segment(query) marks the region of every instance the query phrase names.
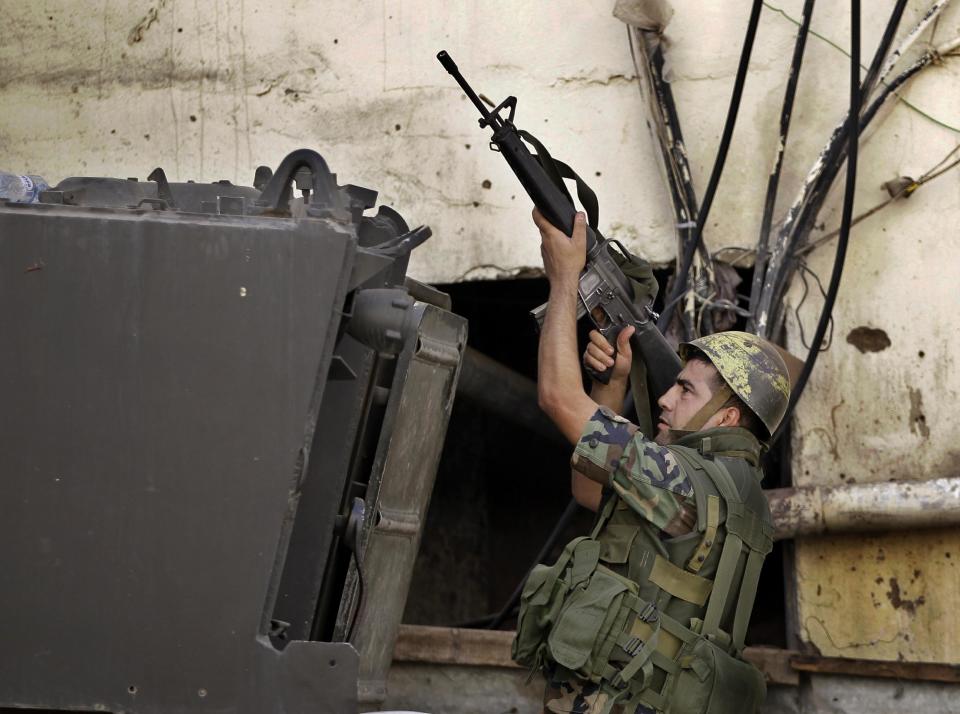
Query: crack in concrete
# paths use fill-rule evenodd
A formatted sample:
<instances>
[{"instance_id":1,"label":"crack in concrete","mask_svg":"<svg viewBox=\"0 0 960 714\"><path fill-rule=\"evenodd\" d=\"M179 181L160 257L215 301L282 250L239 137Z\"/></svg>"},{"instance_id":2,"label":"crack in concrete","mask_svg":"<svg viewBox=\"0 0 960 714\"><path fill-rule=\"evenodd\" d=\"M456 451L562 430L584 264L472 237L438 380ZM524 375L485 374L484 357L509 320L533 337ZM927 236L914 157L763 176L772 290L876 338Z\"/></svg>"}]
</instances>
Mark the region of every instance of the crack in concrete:
<instances>
[{"instance_id":1,"label":"crack in concrete","mask_svg":"<svg viewBox=\"0 0 960 714\"><path fill-rule=\"evenodd\" d=\"M548 86L552 87L561 86L572 84L581 85L596 85L607 86L614 84L633 83L636 79L636 75L626 75L621 73L612 75L605 78L586 77L582 76L564 77L559 77Z\"/></svg>"},{"instance_id":2,"label":"crack in concrete","mask_svg":"<svg viewBox=\"0 0 960 714\"><path fill-rule=\"evenodd\" d=\"M816 623L832 647L838 651L855 650L863 648L870 647L880 644L892 644L902 637L898 631L890 639L875 639L862 642L852 642L842 645L837 643L833 638L824 621L820 618L813 615L809 615L804 622L804 627L807 631L808 641L816 646L811 632L810 621Z\"/></svg>"},{"instance_id":3,"label":"crack in concrete","mask_svg":"<svg viewBox=\"0 0 960 714\"><path fill-rule=\"evenodd\" d=\"M160 11L166 6L169 0L159 0L156 6L150 8L147 13L130 31L127 38L127 43L131 46L142 41L146 32L152 25L158 21Z\"/></svg>"}]
</instances>

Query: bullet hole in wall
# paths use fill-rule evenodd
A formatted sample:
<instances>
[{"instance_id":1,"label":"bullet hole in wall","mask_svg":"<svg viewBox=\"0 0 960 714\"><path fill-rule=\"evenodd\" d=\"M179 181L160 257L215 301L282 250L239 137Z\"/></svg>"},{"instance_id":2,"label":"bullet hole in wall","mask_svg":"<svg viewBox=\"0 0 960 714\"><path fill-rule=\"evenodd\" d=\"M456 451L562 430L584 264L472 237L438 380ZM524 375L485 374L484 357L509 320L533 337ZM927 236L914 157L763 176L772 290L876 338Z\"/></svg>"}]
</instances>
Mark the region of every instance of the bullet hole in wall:
<instances>
[{"instance_id":1,"label":"bullet hole in wall","mask_svg":"<svg viewBox=\"0 0 960 714\"><path fill-rule=\"evenodd\" d=\"M859 326L850 331L846 338L847 342L852 345L862 353L873 352L879 352L884 350L891 346L891 341L885 330L863 326Z\"/></svg>"}]
</instances>

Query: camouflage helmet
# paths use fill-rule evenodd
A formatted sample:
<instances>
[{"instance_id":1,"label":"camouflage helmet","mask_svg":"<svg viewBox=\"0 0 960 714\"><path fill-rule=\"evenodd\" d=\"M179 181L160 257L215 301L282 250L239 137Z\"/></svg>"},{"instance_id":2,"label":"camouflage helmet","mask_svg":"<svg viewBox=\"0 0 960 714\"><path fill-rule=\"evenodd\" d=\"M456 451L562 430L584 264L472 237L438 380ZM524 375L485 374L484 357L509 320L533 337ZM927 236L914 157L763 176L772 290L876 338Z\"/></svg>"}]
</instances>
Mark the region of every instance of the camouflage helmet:
<instances>
[{"instance_id":1,"label":"camouflage helmet","mask_svg":"<svg viewBox=\"0 0 960 714\"><path fill-rule=\"evenodd\" d=\"M694 348L702 352L716 369L729 387L762 422L771 435L775 432L784 415L789 401L791 381L787 365L778 348L768 341L754 334L737 331L726 331L705 336L680 346L680 357L686 362L690 349Z\"/></svg>"}]
</instances>

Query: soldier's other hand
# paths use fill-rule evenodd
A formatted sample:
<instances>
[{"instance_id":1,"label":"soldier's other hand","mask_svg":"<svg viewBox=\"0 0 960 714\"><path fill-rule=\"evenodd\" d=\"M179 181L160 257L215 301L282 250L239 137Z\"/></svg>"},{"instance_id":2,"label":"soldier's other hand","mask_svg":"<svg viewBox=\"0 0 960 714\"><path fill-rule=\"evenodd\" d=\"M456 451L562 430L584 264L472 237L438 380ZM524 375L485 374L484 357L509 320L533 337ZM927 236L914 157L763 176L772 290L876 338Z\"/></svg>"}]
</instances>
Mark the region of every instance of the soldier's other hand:
<instances>
[{"instance_id":1,"label":"soldier's other hand","mask_svg":"<svg viewBox=\"0 0 960 714\"><path fill-rule=\"evenodd\" d=\"M598 330L592 330L589 335L589 341L583 357L584 365L597 372L603 372L612 365L614 369L610 380L625 382L629 374L632 361L632 352L629 340L636 329L632 326L628 326L621 331L618 337L616 354L614 357L614 350L606 338Z\"/></svg>"}]
</instances>

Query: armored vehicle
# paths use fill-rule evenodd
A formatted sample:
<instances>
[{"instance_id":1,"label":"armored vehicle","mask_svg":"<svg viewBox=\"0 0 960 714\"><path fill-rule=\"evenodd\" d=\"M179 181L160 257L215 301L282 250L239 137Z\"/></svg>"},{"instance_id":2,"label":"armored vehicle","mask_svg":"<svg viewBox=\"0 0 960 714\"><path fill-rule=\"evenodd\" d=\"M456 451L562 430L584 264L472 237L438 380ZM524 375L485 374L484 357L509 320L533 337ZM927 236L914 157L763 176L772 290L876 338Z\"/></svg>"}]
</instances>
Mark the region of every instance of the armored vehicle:
<instances>
[{"instance_id":1,"label":"armored vehicle","mask_svg":"<svg viewBox=\"0 0 960 714\"><path fill-rule=\"evenodd\" d=\"M4 516L0 521L0 633L0 707L158 714L171 712L348 713L380 702L466 343L466 320L451 313L447 296L406 276L410 252L430 236L428 227L412 228L390 207L375 208L376 191L338 183L319 153L300 149L285 158L274 173L261 166L252 186L169 182L158 168L147 179L70 178L42 194L39 204L0 204L0 319L4 327L0 364L3 386L0 455Z\"/></svg>"}]
</instances>

